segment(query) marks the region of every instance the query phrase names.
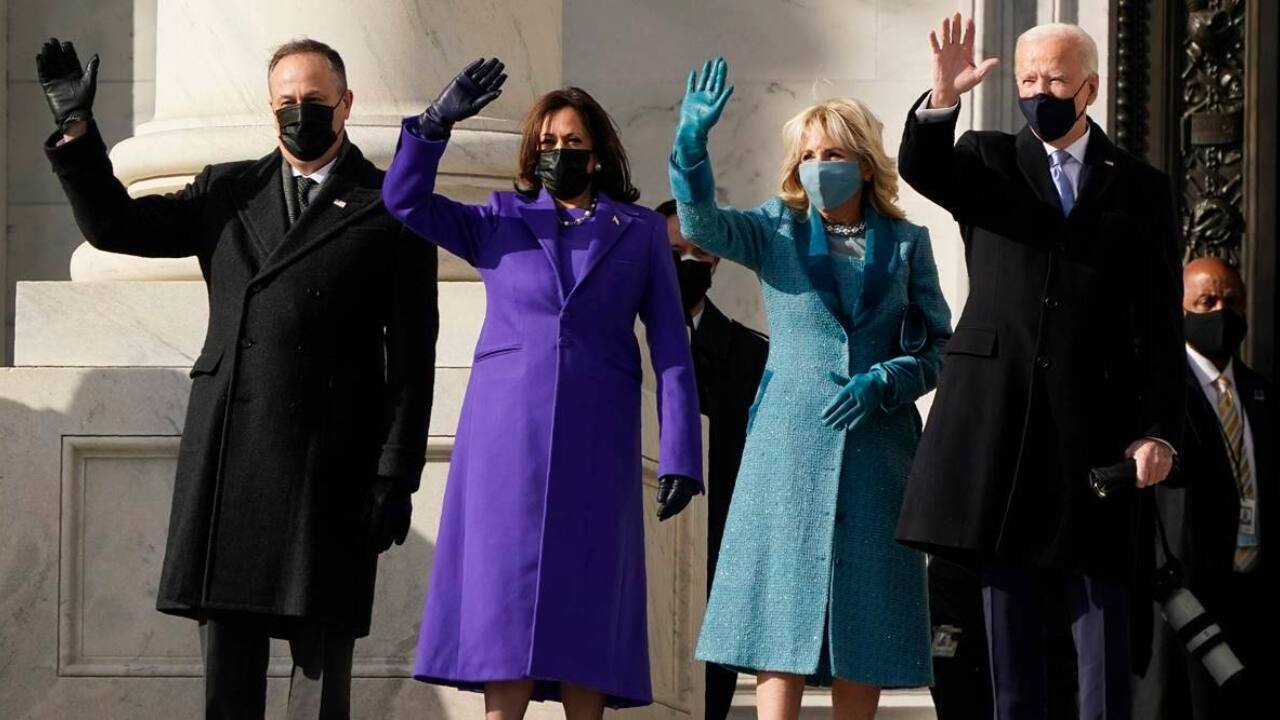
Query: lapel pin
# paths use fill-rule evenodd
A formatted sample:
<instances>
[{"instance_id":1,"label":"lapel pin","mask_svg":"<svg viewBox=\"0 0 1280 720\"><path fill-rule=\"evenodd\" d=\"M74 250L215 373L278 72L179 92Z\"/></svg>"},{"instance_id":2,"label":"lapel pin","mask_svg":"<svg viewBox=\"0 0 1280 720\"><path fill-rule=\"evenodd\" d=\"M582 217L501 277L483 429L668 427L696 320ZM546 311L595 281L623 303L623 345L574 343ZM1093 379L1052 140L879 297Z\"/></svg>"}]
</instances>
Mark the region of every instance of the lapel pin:
<instances>
[{"instance_id":1,"label":"lapel pin","mask_svg":"<svg viewBox=\"0 0 1280 720\"><path fill-rule=\"evenodd\" d=\"M340 208L346 208L346 202L340 199L334 199L332 204Z\"/></svg>"},{"instance_id":2,"label":"lapel pin","mask_svg":"<svg viewBox=\"0 0 1280 720\"><path fill-rule=\"evenodd\" d=\"M1104 163L1109 166L1114 166L1115 162L1112 160L1104 160Z\"/></svg>"},{"instance_id":3,"label":"lapel pin","mask_svg":"<svg viewBox=\"0 0 1280 720\"><path fill-rule=\"evenodd\" d=\"M612 220L613 224L618 225L620 224L618 217L615 214L612 218Z\"/></svg>"},{"instance_id":4,"label":"lapel pin","mask_svg":"<svg viewBox=\"0 0 1280 720\"><path fill-rule=\"evenodd\" d=\"M1264 389L1255 389L1254 394L1254 399L1257 401L1266 401L1266 396Z\"/></svg>"}]
</instances>

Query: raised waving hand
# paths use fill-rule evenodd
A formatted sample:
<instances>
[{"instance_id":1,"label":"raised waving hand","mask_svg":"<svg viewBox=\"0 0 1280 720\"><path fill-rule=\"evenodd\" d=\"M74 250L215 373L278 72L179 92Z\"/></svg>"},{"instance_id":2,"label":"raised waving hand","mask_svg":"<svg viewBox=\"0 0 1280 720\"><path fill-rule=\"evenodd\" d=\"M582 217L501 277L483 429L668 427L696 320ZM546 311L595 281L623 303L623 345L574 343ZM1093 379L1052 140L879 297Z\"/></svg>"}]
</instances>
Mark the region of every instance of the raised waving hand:
<instances>
[{"instance_id":1,"label":"raised waving hand","mask_svg":"<svg viewBox=\"0 0 1280 720\"><path fill-rule=\"evenodd\" d=\"M501 95L502 86L507 78L504 64L496 58L480 58L465 67L444 89L419 118L421 132L428 138L438 140L448 136L454 124L477 114L487 105Z\"/></svg>"},{"instance_id":2,"label":"raised waving hand","mask_svg":"<svg viewBox=\"0 0 1280 720\"><path fill-rule=\"evenodd\" d=\"M930 105L935 108L950 107L958 101L960 96L977 86L1000 60L990 57L975 65L974 53L975 24L972 17L962 25L962 15L958 12L951 17L943 18L940 37L936 31L930 31L929 38L933 54L933 87Z\"/></svg>"},{"instance_id":3,"label":"raised waving hand","mask_svg":"<svg viewBox=\"0 0 1280 720\"><path fill-rule=\"evenodd\" d=\"M677 162L683 167L691 167L706 157L706 145L708 132L717 123L734 88L726 84L727 64L722 57L704 62L701 72L691 71L680 109L680 117L676 135L675 150Z\"/></svg>"}]
</instances>

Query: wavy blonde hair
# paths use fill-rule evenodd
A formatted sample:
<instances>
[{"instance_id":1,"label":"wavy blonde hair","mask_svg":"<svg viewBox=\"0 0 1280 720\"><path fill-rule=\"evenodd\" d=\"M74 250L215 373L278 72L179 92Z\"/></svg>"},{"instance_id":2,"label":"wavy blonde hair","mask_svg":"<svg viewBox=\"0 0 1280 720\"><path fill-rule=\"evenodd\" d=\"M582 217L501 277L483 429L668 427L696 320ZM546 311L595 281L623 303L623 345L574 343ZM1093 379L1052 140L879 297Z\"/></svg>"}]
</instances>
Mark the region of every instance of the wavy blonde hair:
<instances>
[{"instance_id":1,"label":"wavy blonde hair","mask_svg":"<svg viewBox=\"0 0 1280 720\"><path fill-rule=\"evenodd\" d=\"M907 215L898 205L898 179L894 162L885 153L882 140L882 124L862 102L851 98L833 98L810 107L788 121L783 128L785 151L782 172L780 197L787 205L800 214L808 214L809 200L800 182L798 170L803 152L803 138L807 130L818 129L857 159L863 169L871 168L871 179L863 184L863 198L882 216L893 219L904 219Z\"/></svg>"}]
</instances>

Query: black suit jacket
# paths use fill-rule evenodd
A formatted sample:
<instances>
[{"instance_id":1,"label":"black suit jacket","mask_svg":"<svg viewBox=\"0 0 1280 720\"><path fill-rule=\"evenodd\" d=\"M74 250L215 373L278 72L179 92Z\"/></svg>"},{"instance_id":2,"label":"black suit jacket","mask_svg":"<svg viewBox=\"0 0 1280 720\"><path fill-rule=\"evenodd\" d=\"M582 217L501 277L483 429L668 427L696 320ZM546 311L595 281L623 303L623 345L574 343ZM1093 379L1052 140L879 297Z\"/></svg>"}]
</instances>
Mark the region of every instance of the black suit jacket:
<instances>
[{"instance_id":1,"label":"black suit jacket","mask_svg":"<svg viewBox=\"0 0 1280 720\"><path fill-rule=\"evenodd\" d=\"M1254 473L1262 553L1252 573L1242 577L1233 571L1239 508L1239 493L1216 409L1206 396L1189 362L1186 371L1186 424L1180 449L1177 480L1155 487L1156 507L1165 526L1172 551L1184 567L1184 582L1222 628L1228 643L1248 668L1264 666L1276 640L1277 624L1269 606L1275 563L1268 560L1268 510L1274 503L1274 458L1275 404L1270 383L1237 359L1233 363L1237 399L1247 418L1254 444ZM1228 717L1221 701L1233 699L1222 696L1197 659L1191 657L1164 621L1157 626L1152 663L1137 690L1152 706L1139 708L1139 717L1198 718ZM1237 693L1261 693L1265 675L1258 672ZM1145 662L1152 645L1148 642L1134 648L1135 659ZM1154 565L1165 561L1162 547L1153 541ZM1151 608L1149 601L1134 609Z\"/></svg>"},{"instance_id":2,"label":"black suit jacket","mask_svg":"<svg viewBox=\"0 0 1280 720\"><path fill-rule=\"evenodd\" d=\"M279 150L259 160L208 166L180 193L131 199L116 177L96 125L86 135L59 147L51 136L45 149L87 240L101 250L147 257L197 257L208 288L210 317L204 347L191 372L193 382L179 455L166 554L157 603L161 611L192 616L227 610L337 622L361 636L368 631L377 558L365 543L371 480L383 474L416 489L424 458L433 384L434 347L438 324L435 248L406 230L384 210L380 192L383 174L350 145L295 225L288 226Z\"/></svg>"},{"instance_id":3,"label":"black suit jacket","mask_svg":"<svg viewBox=\"0 0 1280 720\"><path fill-rule=\"evenodd\" d=\"M1128 444L1147 435L1178 445L1183 406L1180 278L1171 184L1166 176L1115 147L1097 125L1092 126L1075 208L1065 219L1050 177L1047 153L1033 133L967 132L953 145L956 112L947 122L919 123L911 108L899 155L900 173L911 186L952 213L962 229L970 288L965 307L947 347L938 391L908 482L897 537L912 546L959 560L998 559L1126 579L1131 578L1139 523L1137 492L1098 500L1087 487L1087 469L1119 462Z\"/></svg>"},{"instance_id":4,"label":"black suit jacket","mask_svg":"<svg viewBox=\"0 0 1280 720\"><path fill-rule=\"evenodd\" d=\"M1239 498L1230 458L1216 410L1205 396L1193 371L1188 366L1186 374L1187 407L1186 424L1179 456L1180 486L1157 486L1157 504L1168 527L1172 549L1185 566L1187 585L1207 607L1219 606L1226 599L1219 596L1229 585L1225 580L1231 576L1237 535ZM1266 533L1263 504L1272 487L1274 410L1271 384L1237 359L1233 364L1237 398L1248 420L1253 441L1255 485L1259 510L1259 533Z\"/></svg>"},{"instance_id":5,"label":"black suit jacket","mask_svg":"<svg viewBox=\"0 0 1280 720\"><path fill-rule=\"evenodd\" d=\"M699 323L692 335L692 352L701 410L709 419L709 464L708 483L709 505L708 554L708 579L713 577L745 441L749 410L757 391L767 359L769 346L768 338L728 318L707 299Z\"/></svg>"}]
</instances>

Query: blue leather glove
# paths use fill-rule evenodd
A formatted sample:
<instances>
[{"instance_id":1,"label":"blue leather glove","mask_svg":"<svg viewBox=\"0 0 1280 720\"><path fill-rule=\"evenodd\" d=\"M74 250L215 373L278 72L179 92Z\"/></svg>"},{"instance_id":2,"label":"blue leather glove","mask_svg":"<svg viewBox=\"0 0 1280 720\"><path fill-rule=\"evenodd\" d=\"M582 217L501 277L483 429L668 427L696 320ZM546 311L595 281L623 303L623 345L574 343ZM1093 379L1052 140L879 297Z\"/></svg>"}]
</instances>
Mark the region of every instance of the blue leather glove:
<instances>
[{"instance_id":1,"label":"blue leather glove","mask_svg":"<svg viewBox=\"0 0 1280 720\"><path fill-rule=\"evenodd\" d=\"M824 409L821 415L821 419L824 425L835 429L847 431L855 429L880 407L890 391L887 373L881 368L876 367L865 373L858 374L846 382L836 373L831 373L832 380L843 385L832 400Z\"/></svg>"},{"instance_id":2,"label":"blue leather glove","mask_svg":"<svg viewBox=\"0 0 1280 720\"><path fill-rule=\"evenodd\" d=\"M658 513L658 521L663 521L681 512L689 503L692 497L700 493L698 483L693 479L680 475L666 475L659 479L659 486L657 495Z\"/></svg>"},{"instance_id":3,"label":"blue leather glove","mask_svg":"<svg viewBox=\"0 0 1280 720\"><path fill-rule=\"evenodd\" d=\"M472 62L450 82L419 118L420 131L424 138L438 141L447 138L453 125L460 121L473 116L501 94L501 88L508 76L504 73L504 64L496 58L487 59L481 58Z\"/></svg>"},{"instance_id":4,"label":"blue leather glove","mask_svg":"<svg viewBox=\"0 0 1280 720\"><path fill-rule=\"evenodd\" d=\"M733 92L733 86L726 87L727 64L721 56L713 60L706 60L700 74L694 70L689 75L687 87L681 106L674 148L675 155L678 165L683 168L693 167L707 157L706 144L709 131L718 121L729 98Z\"/></svg>"}]
</instances>

